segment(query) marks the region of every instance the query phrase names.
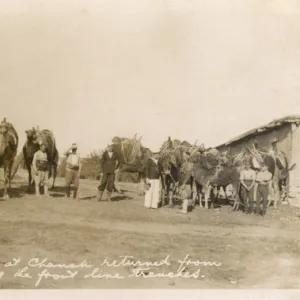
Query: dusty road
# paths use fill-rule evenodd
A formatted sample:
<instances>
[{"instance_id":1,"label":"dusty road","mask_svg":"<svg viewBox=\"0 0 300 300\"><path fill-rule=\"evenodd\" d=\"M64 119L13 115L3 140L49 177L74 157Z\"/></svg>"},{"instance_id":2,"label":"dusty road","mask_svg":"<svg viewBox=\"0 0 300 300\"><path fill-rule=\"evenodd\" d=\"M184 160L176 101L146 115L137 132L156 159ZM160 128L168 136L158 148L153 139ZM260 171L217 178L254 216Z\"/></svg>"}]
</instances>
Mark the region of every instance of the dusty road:
<instances>
[{"instance_id":1,"label":"dusty road","mask_svg":"<svg viewBox=\"0 0 300 300\"><path fill-rule=\"evenodd\" d=\"M158 210L148 210L143 207L143 198L136 195L134 185L124 184L124 195L114 194L111 203L106 202L98 203L94 199L97 182L81 181L80 201L65 199L60 186L51 192L51 197L38 199L25 193L24 179L15 179L11 199L0 202L0 288L7 288L300 288L299 275L299 209L283 205L276 210L270 208L265 218L245 215L240 212L233 212L226 206L210 211L198 208L187 215L178 214L176 209L163 208ZM158 262L165 259L161 266L153 267L145 273L144 277L132 266L128 265L129 261ZM192 261L218 263L218 266L190 265L180 269L182 275L193 278L171 277L170 272L175 274L187 254ZM86 259L86 264L81 268L71 268L70 263L79 264ZM56 264L65 264L65 268L46 265L50 262ZM8 266L13 258L19 259L19 264ZM159 278L154 276L170 273L166 278ZM37 258L41 261L48 259L39 268ZM122 262L121 256L134 256ZM115 259L115 267L108 266ZM58 180L58 187L63 184L63 180ZM118 278L104 278L109 276Z\"/></svg>"}]
</instances>

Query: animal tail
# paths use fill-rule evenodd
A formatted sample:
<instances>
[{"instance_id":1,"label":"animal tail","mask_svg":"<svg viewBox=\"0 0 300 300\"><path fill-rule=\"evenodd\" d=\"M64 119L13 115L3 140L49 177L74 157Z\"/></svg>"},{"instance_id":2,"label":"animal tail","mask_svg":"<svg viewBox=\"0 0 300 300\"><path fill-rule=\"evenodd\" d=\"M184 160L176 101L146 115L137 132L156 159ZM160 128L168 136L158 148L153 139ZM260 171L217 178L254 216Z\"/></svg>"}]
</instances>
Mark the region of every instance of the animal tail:
<instances>
[{"instance_id":1,"label":"animal tail","mask_svg":"<svg viewBox=\"0 0 300 300\"><path fill-rule=\"evenodd\" d=\"M20 152L15 158L13 162L11 174L11 180L12 180L17 172L17 169L18 171L20 165L23 161L24 160L24 156L22 152Z\"/></svg>"},{"instance_id":2,"label":"animal tail","mask_svg":"<svg viewBox=\"0 0 300 300\"><path fill-rule=\"evenodd\" d=\"M288 170L288 171L292 171L296 166L296 163L294 163Z\"/></svg>"}]
</instances>

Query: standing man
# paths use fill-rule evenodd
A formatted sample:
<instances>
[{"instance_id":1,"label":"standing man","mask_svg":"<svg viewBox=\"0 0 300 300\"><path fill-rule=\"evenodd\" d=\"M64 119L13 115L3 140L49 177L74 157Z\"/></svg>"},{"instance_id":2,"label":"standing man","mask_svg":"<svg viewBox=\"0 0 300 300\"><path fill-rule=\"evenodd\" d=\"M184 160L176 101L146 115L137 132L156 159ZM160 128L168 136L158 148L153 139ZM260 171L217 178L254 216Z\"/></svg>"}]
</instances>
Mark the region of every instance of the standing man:
<instances>
[{"instance_id":1,"label":"standing man","mask_svg":"<svg viewBox=\"0 0 300 300\"><path fill-rule=\"evenodd\" d=\"M264 162L261 167L261 169L258 173L256 177L257 186L256 207L256 213L257 215L261 214L263 217L266 213L268 199L269 185L269 184L272 179L272 174L268 171L268 167ZM261 199L262 201L262 211L261 208Z\"/></svg>"},{"instance_id":2,"label":"standing man","mask_svg":"<svg viewBox=\"0 0 300 300\"><path fill-rule=\"evenodd\" d=\"M152 157L147 160L145 171L146 182L149 186L150 184L150 189L146 191L144 203L144 206L147 208L157 209L158 208L159 200L160 184L159 175L158 164L157 155L154 154Z\"/></svg>"},{"instance_id":3,"label":"standing man","mask_svg":"<svg viewBox=\"0 0 300 300\"><path fill-rule=\"evenodd\" d=\"M44 195L48 197L48 174L49 166L48 157L46 151L46 146L44 142L40 141L39 145L40 149L34 154L32 165L32 170L34 175L35 187L36 196L40 196L40 186L44 186Z\"/></svg>"},{"instance_id":4,"label":"standing man","mask_svg":"<svg viewBox=\"0 0 300 300\"><path fill-rule=\"evenodd\" d=\"M106 187L108 196L107 199L109 201L111 200L111 196L114 186L115 176L115 172L118 168L120 163L118 157L118 156L113 149L113 145L109 145L107 149L103 154L100 160L101 177L100 184L98 187L99 194L98 197L98 201L99 203L102 199L103 193Z\"/></svg>"},{"instance_id":5,"label":"standing man","mask_svg":"<svg viewBox=\"0 0 300 300\"><path fill-rule=\"evenodd\" d=\"M66 167L65 179L66 189L66 197L70 198L71 187L72 182L74 184L73 199L77 198L77 191L78 193L80 174L82 165L81 163L79 154L77 152L77 146L74 142L71 147L67 152L65 155L67 156Z\"/></svg>"},{"instance_id":6,"label":"standing man","mask_svg":"<svg viewBox=\"0 0 300 300\"><path fill-rule=\"evenodd\" d=\"M245 168L241 171L240 176L241 190L241 194L244 205L244 211L246 214L250 214L254 211L253 210L254 186L256 177L256 175L255 171L251 169L251 165L249 161L248 160L245 164Z\"/></svg>"}]
</instances>

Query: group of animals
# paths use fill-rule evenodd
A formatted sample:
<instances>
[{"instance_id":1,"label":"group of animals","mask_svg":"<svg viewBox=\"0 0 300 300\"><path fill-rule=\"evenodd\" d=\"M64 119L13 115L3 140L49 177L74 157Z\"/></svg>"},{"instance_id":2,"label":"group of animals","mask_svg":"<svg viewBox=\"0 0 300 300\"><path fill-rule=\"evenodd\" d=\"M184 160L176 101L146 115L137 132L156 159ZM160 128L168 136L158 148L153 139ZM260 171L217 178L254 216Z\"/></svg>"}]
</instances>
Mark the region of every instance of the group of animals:
<instances>
[{"instance_id":1,"label":"group of animals","mask_svg":"<svg viewBox=\"0 0 300 300\"><path fill-rule=\"evenodd\" d=\"M195 187L194 198L202 208L202 199L207 209L209 200L213 208L221 187L225 190L228 185L232 186L234 198L234 209L238 209L240 203L239 190L239 175L241 168L241 158L245 153L240 154L238 159L229 153L220 153L215 149L205 149L203 145L199 146L194 145L169 138L163 145L158 154L158 167L162 184L161 197L161 204L173 206L179 186L190 183L191 188ZM28 192L34 183L31 172L31 166L34 154L39 148L39 144L41 140L46 144L49 164L49 178L53 177L52 186L54 189L59 155L56 146L56 142L53 133L47 129L33 128L25 131L26 135L26 140L21 153L17 156L19 138L14 126L4 118L0 125L0 165L4 170L4 189L3 198L8 198L8 191L11 186L11 182L20 164L24 161L28 172ZM114 137L113 141L120 160L119 171L116 175L116 187L122 172L138 173L139 189L139 195L143 194L143 187L145 166L147 161L153 154L150 149L141 145L141 138L135 136L131 138L124 138ZM276 158L270 154L262 153L263 159L267 164L273 176L272 182L274 207L281 198L282 186L288 186L289 167L285 157L285 164L278 164Z\"/></svg>"},{"instance_id":2,"label":"group of animals","mask_svg":"<svg viewBox=\"0 0 300 300\"><path fill-rule=\"evenodd\" d=\"M41 140L47 145L47 153L49 164L49 178L53 177L53 182L52 186L54 187L57 172L58 158L58 151L57 151L55 139L52 132L46 129L41 130L37 127L25 131L26 135L26 141L22 148L22 152L18 155L17 154L19 143L19 136L13 125L4 118L0 124L0 167L3 167L4 171L4 186L3 199L9 199L9 191L11 187L11 182L18 169L19 165L24 162L28 171L29 176L28 189L34 184L32 174L31 167L34 155L39 149L39 144Z\"/></svg>"},{"instance_id":3,"label":"group of animals","mask_svg":"<svg viewBox=\"0 0 300 300\"><path fill-rule=\"evenodd\" d=\"M0 124L0 168L3 167L4 171L4 186L3 199L8 199L12 180L23 161L28 171L28 192L30 191L30 187L35 185L34 184L31 167L34 155L39 149L39 144L42 140L46 145L46 149L49 163L48 170L50 180L52 177L52 188L54 188L59 158L59 154L56 145L55 137L51 131L47 129L40 130L38 126L34 128L26 130L26 141L22 149L21 153L17 154L19 143L19 136L13 125L4 118ZM115 137L113 140L115 146L115 150L120 158L120 164L119 171L116 175L116 187L122 172L134 173L138 173L139 182L142 182L143 178L144 165L149 157L151 157L152 153L149 148L146 148L141 145L141 138L137 139L135 135L132 139Z\"/></svg>"},{"instance_id":4,"label":"group of animals","mask_svg":"<svg viewBox=\"0 0 300 300\"><path fill-rule=\"evenodd\" d=\"M219 195L220 188L223 188L227 201L229 202L226 192L226 187L232 185L232 200L234 201L233 210L238 210L242 203L240 195L240 173L246 160L257 163L251 166L258 171L258 161L266 163L272 175L272 180L270 186L271 193L269 198L268 207L273 200L275 209L279 200L283 200L288 197L289 176L289 172L295 165L289 167L287 158L285 154L281 152L276 154L265 151L259 151L256 144L253 151L249 148L243 150L239 153L233 154L229 151L221 153L216 149L192 146L188 145L184 142L176 141L176 143L169 138L167 142L162 147L158 163L162 180L163 191L161 195L161 199L162 205L168 204L174 206L174 199L178 190L178 186L186 184L190 184L192 191L195 186L195 192L193 197L196 204L196 200L201 208L203 199L205 203L205 208L208 208L208 200L211 199L211 208L213 208Z\"/></svg>"}]
</instances>

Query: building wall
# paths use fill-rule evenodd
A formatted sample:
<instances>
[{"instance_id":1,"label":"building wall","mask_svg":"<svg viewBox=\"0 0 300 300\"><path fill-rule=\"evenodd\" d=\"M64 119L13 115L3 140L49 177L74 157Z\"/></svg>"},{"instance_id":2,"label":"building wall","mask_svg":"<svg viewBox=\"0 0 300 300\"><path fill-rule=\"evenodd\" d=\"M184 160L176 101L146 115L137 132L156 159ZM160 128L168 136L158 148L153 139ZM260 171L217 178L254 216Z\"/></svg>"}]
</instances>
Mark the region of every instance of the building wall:
<instances>
[{"instance_id":1,"label":"building wall","mask_svg":"<svg viewBox=\"0 0 300 300\"><path fill-rule=\"evenodd\" d=\"M291 129L292 133L293 146L292 153L292 157L290 165L294 164L295 162L296 166L291 172L290 170L290 196L292 197L296 197L298 198L300 194L300 126L297 127L294 123Z\"/></svg>"},{"instance_id":2,"label":"building wall","mask_svg":"<svg viewBox=\"0 0 300 300\"><path fill-rule=\"evenodd\" d=\"M257 142L260 149L270 149L272 139L277 138L278 140L278 149L286 153L289 161L292 159L293 141L294 137L292 135L292 128L290 124L287 124L267 132L258 133L257 135L236 142L228 146L222 146L217 148L220 152L227 151L230 147L230 152L234 154L240 153L244 147L248 146L251 150L255 142Z\"/></svg>"}]
</instances>

